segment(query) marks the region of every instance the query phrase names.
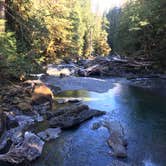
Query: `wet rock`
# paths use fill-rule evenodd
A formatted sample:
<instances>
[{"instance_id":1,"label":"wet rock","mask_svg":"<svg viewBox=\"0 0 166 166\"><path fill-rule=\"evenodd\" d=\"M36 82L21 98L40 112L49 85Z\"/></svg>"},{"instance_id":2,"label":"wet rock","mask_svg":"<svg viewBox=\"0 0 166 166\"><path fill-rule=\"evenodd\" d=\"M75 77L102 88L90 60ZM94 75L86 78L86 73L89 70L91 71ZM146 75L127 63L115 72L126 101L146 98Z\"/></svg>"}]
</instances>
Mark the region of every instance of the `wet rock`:
<instances>
[{"instance_id":1,"label":"wet rock","mask_svg":"<svg viewBox=\"0 0 166 166\"><path fill-rule=\"evenodd\" d=\"M62 109L58 111L54 114L53 113L54 118L53 116L49 121L49 123L51 127L60 127L64 129L73 127L74 126L78 125L87 120L95 116L99 116L105 114L105 113L106 112L97 110L89 109L90 108L86 105L76 105L74 106Z\"/></svg>"},{"instance_id":2,"label":"wet rock","mask_svg":"<svg viewBox=\"0 0 166 166\"><path fill-rule=\"evenodd\" d=\"M0 156L0 160L5 161L6 161L13 164L17 164L21 163L25 161L32 161L34 160L41 155L43 149L44 143L39 137L34 134L30 132L25 132L24 137L20 142L16 144L12 144L12 145L9 150L6 154L1 154Z\"/></svg>"},{"instance_id":3,"label":"wet rock","mask_svg":"<svg viewBox=\"0 0 166 166\"><path fill-rule=\"evenodd\" d=\"M44 131L38 133L37 135L42 139L45 141L49 141L57 138L61 132L61 129L59 128L49 128Z\"/></svg>"},{"instance_id":4,"label":"wet rock","mask_svg":"<svg viewBox=\"0 0 166 166\"><path fill-rule=\"evenodd\" d=\"M127 152L126 150L127 142L124 137L124 130L120 123L116 121L108 122L110 121L105 121L103 125L103 126L107 128L110 134L110 136L108 140L108 142L109 146L113 149L113 153L111 153L117 157L127 157Z\"/></svg>"},{"instance_id":5,"label":"wet rock","mask_svg":"<svg viewBox=\"0 0 166 166\"><path fill-rule=\"evenodd\" d=\"M99 122L95 122L94 124L93 122L92 129L93 130L95 130L101 127L102 124Z\"/></svg>"},{"instance_id":6,"label":"wet rock","mask_svg":"<svg viewBox=\"0 0 166 166\"><path fill-rule=\"evenodd\" d=\"M82 99L80 98L75 98L69 97L71 98L62 98L56 99L56 101L58 104L62 104L70 102L72 103L76 103L82 101Z\"/></svg>"},{"instance_id":7,"label":"wet rock","mask_svg":"<svg viewBox=\"0 0 166 166\"><path fill-rule=\"evenodd\" d=\"M124 130L122 126L119 122L115 121L104 120L104 121L97 122L92 125L92 129L94 130L100 128L100 127L104 127L107 128L110 134L108 141L109 146L112 148L113 152L111 152L111 154L117 157L118 157L122 158L127 157L127 150L126 152L127 141L124 137Z\"/></svg>"}]
</instances>

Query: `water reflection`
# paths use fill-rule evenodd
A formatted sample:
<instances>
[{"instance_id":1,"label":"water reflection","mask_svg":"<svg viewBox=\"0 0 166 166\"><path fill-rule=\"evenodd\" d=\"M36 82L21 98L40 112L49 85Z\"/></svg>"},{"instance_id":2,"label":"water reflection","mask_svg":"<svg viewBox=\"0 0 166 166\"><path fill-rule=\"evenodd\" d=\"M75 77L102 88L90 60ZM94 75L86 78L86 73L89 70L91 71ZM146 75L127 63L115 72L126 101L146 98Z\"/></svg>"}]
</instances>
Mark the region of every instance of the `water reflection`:
<instances>
[{"instance_id":1,"label":"water reflection","mask_svg":"<svg viewBox=\"0 0 166 166\"><path fill-rule=\"evenodd\" d=\"M129 156L127 160L122 161L131 165L137 166L141 165L150 166L164 166L166 162L165 154L166 152L166 104L164 99L150 92L143 89L117 83L114 84L112 89L104 93L89 92L82 90L70 91L66 91L58 95L57 97L79 97L83 98L83 102L91 107L95 109L104 110L108 112L105 117L95 118L85 123L78 128L71 131L67 131L59 138L55 142L49 143L43 155L43 158L46 154L48 160L47 161L47 165L54 166L52 165L65 166L69 165L74 166L94 166L109 165L115 159L108 154L109 148L106 142L108 135L108 131L102 128L96 131L91 130L92 123L101 119L106 118L115 119L121 122L125 129L126 136L129 142L128 149L128 156ZM34 165L43 165L43 161L41 157ZM45 152L48 151L49 155Z\"/></svg>"}]
</instances>

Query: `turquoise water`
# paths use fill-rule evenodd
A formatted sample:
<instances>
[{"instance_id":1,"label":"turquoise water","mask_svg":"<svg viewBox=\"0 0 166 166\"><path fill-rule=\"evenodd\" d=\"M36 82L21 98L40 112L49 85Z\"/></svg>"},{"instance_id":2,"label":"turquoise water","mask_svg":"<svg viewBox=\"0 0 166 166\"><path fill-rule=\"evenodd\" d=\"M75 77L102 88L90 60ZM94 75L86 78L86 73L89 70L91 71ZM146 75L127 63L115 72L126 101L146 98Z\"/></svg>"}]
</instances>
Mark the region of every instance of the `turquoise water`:
<instances>
[{"instance_id":1,"label":"turquoise water","mask_svg":"<svg viewBox=\"0 0 166 166\"><path fill-rule=\"evenodd\" d=\"M106 118L108 119L120 121L124 128L126 137L128 141L128 150L127 148L128 158L120 161L129 165L130 166L166 166L166 156L165 158L166 150L166 101L165 97L157 95L156 94L144 89L118 83L114 83L111 89L103 93L91 92L83 90L65 91L58 95L58 97L80 97L83 99L83 103L88 104L92 108L107 111L106 115L101 117L95 118L84 123L80 126L69 131L63 132L60 137L53 141L46 144L43 154L38 160L32 164L36 166L69 166L111 166L116 164L111 164L117 159L109 154L110 149L106 142L109 135L107 130L103 128L96 130L91 129L93 123Z\"/></svg>"}]
</instances>

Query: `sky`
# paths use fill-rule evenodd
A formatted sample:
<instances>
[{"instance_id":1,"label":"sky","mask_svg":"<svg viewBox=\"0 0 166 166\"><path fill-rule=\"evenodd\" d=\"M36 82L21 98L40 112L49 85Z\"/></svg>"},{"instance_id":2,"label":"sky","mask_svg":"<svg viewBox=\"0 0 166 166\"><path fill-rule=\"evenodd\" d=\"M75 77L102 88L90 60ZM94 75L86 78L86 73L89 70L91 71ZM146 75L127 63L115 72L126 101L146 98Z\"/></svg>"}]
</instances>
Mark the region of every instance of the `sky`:
<instances>
[{"instance_id":1,"label":"sky","mask_svg":"<svg viewBox=\"0 0 166 166\"><path fill-rule=\"evenodd\" d=\"M124 0L91 0L92 6L92 11L95 12L100 11L98 12L102 13L107 10L113 7L119 7L123 4Z\"/></svg>"}]
</instances>

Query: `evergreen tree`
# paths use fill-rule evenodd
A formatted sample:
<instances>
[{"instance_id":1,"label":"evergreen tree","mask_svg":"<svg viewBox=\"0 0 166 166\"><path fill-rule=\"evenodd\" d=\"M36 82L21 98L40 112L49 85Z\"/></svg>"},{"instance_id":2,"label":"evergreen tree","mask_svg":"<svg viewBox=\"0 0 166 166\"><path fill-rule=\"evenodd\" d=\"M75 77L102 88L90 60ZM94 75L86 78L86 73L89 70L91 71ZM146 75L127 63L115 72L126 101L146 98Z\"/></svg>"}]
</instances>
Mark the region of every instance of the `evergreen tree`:
<instances>
[{"instance_id":1,"label":"evergreen tree","mask_svg":"<svg viewBox=\"0 0 166 166\"><path fill-rule=\"evenodd\" d=\"M166 33L165 20L164 16L166 12L165 5L166 4L164 0L136 0L132 1L127 1L127 3L121 8L120 12L117 13L113 10L108 13L107 17L111 25L109 33L109 43L113 42L114 49L120 53L126 55L136 55L138 54L143 55L147 57L155 57L159 59L162 57L164 50L166 50L165 45L165 39ZM116 26L112 24L116 22ZM116 32L113 36L112 32ZM115 17L116 21L114 21Z\"/></svg>"}]
</instances>

